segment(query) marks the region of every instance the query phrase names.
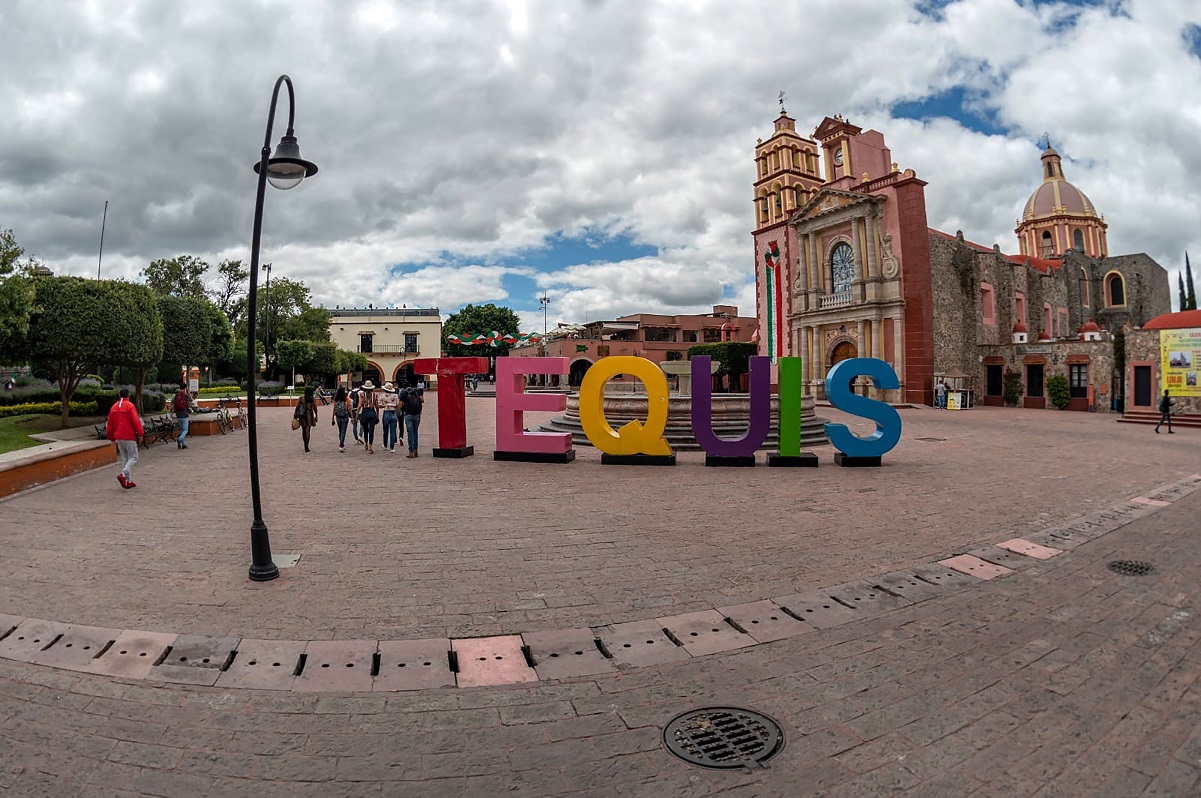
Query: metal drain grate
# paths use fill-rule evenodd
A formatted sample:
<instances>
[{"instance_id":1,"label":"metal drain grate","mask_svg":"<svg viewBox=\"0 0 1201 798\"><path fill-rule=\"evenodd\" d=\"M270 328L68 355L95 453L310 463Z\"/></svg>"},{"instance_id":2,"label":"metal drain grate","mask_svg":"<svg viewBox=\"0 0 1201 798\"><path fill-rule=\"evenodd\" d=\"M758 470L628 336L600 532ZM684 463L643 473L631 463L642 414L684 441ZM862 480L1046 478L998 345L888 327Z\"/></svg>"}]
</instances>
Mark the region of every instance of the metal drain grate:
<instances>
[{"instance_id":1,"label":"metal drain grate","mask_svg":"<svg viewBox=\"0 0 1201 798\"><path fill-rule=\"evenodd\" d=\"M673 718L663 729L663 743L669 752L688 763L712 769L730 769L743 768L749 770L760 767L784 747L784 735L782 729L774 720L760 713L736 707L709 707L686 712Z\"/></svg>"},{"instance_id":2,"label":"metal drain grate","mask_svg":"<svg viewBox=\"0 0 1201 798\"><path fill-rule=\"evenodd\" d=\"M1156 572L1156 567L1149 563L1139 561L1125 560L1116 560L1106 564L1107 569L1115 573L1126 576L1141 576L1151 574Z\"/></svg>"}]
</instances>

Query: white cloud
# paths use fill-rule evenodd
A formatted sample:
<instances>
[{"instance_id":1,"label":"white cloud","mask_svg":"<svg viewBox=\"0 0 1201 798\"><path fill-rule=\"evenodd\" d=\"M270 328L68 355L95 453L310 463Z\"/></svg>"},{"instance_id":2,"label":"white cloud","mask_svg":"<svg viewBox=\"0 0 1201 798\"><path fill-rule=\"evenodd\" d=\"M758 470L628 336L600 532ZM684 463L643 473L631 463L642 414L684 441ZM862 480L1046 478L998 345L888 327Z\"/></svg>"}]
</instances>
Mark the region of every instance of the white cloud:
<instances>
[{"instance_id":1,"label":"white cloud","mask_svg":"<svg viewBox=\"0 0 1201 798\"><path fill-rule=\"evenodd\" d=\"M320 174L296 190L267 196L262 257L282 274L306 281L324 304L409 303L454 308L465 302L510 302L540 329L541 314L531 297L508 297L505 278L537 276L504 261L555 234L622 233L659 254L619 263L567 263L536 280L553 296L556 319L571 322L636 312L704 311L720 300L753 312L752 157L755 139L769 135L779 89L803 133L834 112L884 133L897 161L927 181L929 223L1013 251L1013 219L1040 178L1035 140L1045 129L1065 156L1067 173L1107 217L1112 252L1146 251L1172 269L1187 246L1201 253L1198 133L1201 119L1193 88L1201 82L1201 61L1185 49L1184 25L1201 23L1201 5L1189 0L1143 0L1087 7L1008 0L958 0L929 15L919 0L861 0L769 6L676 0L628 4L547 0L445 0L434 5L296 0L285 10L266 0L193 4L184 11L155 4L15 3L0 5L0 102L11 111L0 147L0 224L59 272L94 275L102 203L110 199L104 275L133 277L151 259L187 252L211 260L249 256L254 176L272 82L284 68L296 79L296 135ZM981 116L998 120L1003 132L984 136L951 119L897 120L887 112L897 101L922 99L955 87L967 89ZM286 94L276 119L276 139L286 125Z\"/></svg>"}]
</instances>

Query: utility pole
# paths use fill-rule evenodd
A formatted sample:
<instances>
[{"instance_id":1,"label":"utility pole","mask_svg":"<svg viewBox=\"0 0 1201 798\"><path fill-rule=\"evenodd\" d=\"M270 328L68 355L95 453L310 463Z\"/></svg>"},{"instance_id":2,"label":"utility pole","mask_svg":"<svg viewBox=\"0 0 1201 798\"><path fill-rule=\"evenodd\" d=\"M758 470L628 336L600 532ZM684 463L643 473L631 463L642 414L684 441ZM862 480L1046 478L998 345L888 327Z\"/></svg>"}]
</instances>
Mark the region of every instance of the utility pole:
<instances>
[{"instance_id":1,"label":"utility pole","mask_svg":"<svg viewBox=\"0 0 1201 798\"><path fill-rule=\"evenodd\" d=\"M542 308L544 317L544 335L546 335L548 330L547 325L547 307L551 301L544 291L544 295L538 298Z\"/></svg>"},{"instance_id":2,"label":"utility pole","mask_svg":"<svg viewBox=\"0 0 1201 798\"><path fill-rule=\"evenodd\" d=\"M102 227L99 250L97 278L99 281L101 273L101 264L103 249L104 234L105 230L107 212L108 200L106 200L104 206L104 210L102 218Z\"/></svg>"}]
</instances>

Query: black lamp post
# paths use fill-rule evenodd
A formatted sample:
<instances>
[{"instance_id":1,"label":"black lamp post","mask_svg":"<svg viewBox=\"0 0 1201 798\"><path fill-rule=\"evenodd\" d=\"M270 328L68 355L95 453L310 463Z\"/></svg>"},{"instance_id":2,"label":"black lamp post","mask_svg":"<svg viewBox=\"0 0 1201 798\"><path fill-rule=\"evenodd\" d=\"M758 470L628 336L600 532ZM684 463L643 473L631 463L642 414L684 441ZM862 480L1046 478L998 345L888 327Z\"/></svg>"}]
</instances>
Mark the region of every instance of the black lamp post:
<instances>
[{"instance_id":1,"label":"black lamp post","mask_svg":"<svg viewBox=\"0 0 1201 798\"><path fill-rule=\"evenodd\" d=\"M268 530L262 516L258 468L255 377L257 362L253 333L256 329L257 281L259 270L259 255L265 188L267 180L276 188L283 190L294 188L306 177L314 175L318 170L316 165L301 158L294 132L294 91L290 77L281 74L274 86L260 161L253 167L258 176L251 254L248 328L251 332L247 355L248 387L248 434L251 488L254 518L251 528L252 562L249 571L250 580L267 581L279 577L279 571L272 558ZM289 112L287 132L281 139L272 157L270 148L277 101L281 85L287 85Z\"/></svg>"},{"instance_id":2,"label":"black lamp post","mask_svg":"<svg viewBox=\"0 0 1201 798\"><path fill-rule=\"evenodd\" d=\"M261 271L266 272L265 293L265 306L264 310L265 320L264 346L265 354L265 365L270 367L270 322L271 316L270 311L269 292L270 278L273 263L262 264Z\"/></svg>"}]
</instances>

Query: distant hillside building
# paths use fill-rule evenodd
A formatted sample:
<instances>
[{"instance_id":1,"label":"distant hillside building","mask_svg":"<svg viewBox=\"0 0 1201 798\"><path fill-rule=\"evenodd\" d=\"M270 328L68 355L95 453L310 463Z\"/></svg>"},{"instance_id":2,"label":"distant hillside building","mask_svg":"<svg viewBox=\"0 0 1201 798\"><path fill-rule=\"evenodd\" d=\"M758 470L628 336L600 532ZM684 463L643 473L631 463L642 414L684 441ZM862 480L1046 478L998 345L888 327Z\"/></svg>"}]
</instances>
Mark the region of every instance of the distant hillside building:
<instances>
[{"instance_id":1,"label":"distant hillside building","mask_svg":"<svg viewBox=\"0 0 1201 798\"><path fill-rule=\"evenodd\" d=\"M609 321L597 321L582 325L561 325L549 331L543 342L510 349L510 355L521 357L548 356L569 358L568 385L578 387L589 367L601 358L622 355L643 357L656 363L687 359L687 348L699 344L726 341L752 342L757 324L753 317L739 317L737 306L715 305L710 314L686 315L631 314ZM550 385L559 385L552 377Z\"/></svg>"},{"instance_id":2,"label":"distant hillside building","mask_svg":"<svg viewBox=\"0 0 1201 798\"><path fill-rule=\"evenodd\" d=\"M923 181L911 170L899 170L880 132L858 128L840 117L825 117L810 139L797 134L794 120L781 111L771 137L756 144L755 226L754 236L760 353L774 357L800 355L807 394L824 395L824 375L838 361L858 355L885 359L901 379L901 389L881 392L862 384L856 389L887 401L932 404L936 379L949 379L971 389L977 402L1000 404L1005 369L1021 371L1025 406L1045 407L1045 379L1059 372L1070 381L1073 409L1104 408L1109 398L1124 392L1124 375L1114 373L1111 332L1123 326L1136 327L1171 309L1166 271L1145 254L1108 257L1107 225L1086 196L1064 179L1060 155L1048 146L1042 156L1042 181L1026 204L1017 226L1020 255L1010 255L927 227Z\"/></svg>"}]
</instances>

